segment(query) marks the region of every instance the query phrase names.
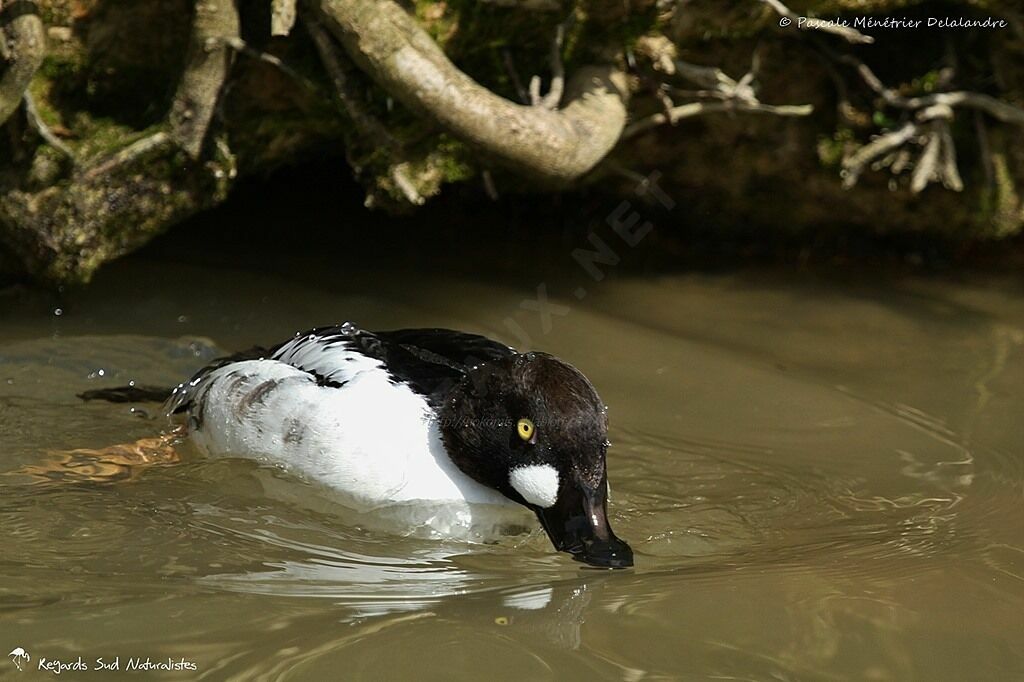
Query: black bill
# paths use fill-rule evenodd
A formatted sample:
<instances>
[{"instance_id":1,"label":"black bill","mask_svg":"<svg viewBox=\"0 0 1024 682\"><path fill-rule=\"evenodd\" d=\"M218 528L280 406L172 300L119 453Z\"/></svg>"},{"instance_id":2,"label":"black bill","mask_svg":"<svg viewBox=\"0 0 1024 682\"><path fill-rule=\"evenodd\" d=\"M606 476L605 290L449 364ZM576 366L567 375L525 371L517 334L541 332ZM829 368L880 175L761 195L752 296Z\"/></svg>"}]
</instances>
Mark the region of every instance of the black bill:
<instances>
[{"instance_id":1,"label":"black bill","mask_svg":"<svg viewBox=\"0 0 1024 682\"><path fill-rule=\"evenodd\" d=\"M555 505L549 508L536 510L538 518L557 550L568 552L577 560L593 566L605 568L625 568L633 566L633 553L629 545L615 536L609 524L607 516L607 483L604 478L595 490L584 485L572 484L564 486Z\"/></svg>"}]
</instances>

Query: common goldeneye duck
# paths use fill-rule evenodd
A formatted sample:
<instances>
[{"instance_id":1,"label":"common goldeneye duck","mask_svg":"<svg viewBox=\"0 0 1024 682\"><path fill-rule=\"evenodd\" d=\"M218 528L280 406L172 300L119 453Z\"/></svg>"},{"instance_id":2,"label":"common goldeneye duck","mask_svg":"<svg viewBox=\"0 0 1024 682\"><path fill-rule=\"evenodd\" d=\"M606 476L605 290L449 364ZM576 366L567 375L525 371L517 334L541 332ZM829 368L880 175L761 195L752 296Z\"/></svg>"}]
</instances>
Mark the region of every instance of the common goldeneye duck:
<instances>
[{"instance_id":1,"label":"common goldeneye duck","mask_svg":"<svg viewBox=\"0 0 1024 682\"><path fill-rule=\"evenodd\" d=\"M168 402L168 414L185 414L190 438L207 455L239 456L277 463L324 484L357 509L373 509L390 505L460 502L471 504L520 504L534 513L556 549L594 566L617 568L633 566L631 547L614 535L607 517L606 451L608 446L606 409L589 380L573 366L543 352L522 353L486 337L443 329L413 329L372 333L348 324L311 330L269 350L256 349L216 362L176 388Z\"/></svg>"}]
</instances>

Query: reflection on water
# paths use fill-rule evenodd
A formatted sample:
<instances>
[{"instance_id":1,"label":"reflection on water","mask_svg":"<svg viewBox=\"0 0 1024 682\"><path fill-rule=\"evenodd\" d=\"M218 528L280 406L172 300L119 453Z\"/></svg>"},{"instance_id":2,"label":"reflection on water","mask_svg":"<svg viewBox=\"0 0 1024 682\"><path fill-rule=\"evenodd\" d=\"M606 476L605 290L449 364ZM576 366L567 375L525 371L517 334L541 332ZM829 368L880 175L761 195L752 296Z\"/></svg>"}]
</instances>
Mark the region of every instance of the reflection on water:
<instances>
[{"instance_id":1,"label":"reflection on water","mask_svg":"<svg viewBox=\"0 0 1024 682\"><path fill-rule=\"evenodd\" d=\"M637 552L636 570L612 573L587 568L551 551L542 533L511 534L486 543L438 541L390 531L319 501L309 483L247 461L204 460L185 449L180 460L113 471L65 453L155 436L166 426L153 407L84 403L74 397L84 389L128 383L173 385L222 351L287 337L293 330L352 317L367 327L452 326L502 336L504 319L516 313L524 289L415 275L415 287L397 273L384 284L309 275L314 284L158 264L118 266L92 289L72 295L58 319L44 296L28 293L0 298L0 525L4 532L0 571L0 644L50 657L181 656L197 661L199 679L450 679L452 672L491 679L1011 680L1024 678L1024 468L1022 403L1024 296L968 285L909 282L882 292L760 278L694 276L612 281L548 333L530 329L543 348L578 363L599 388L612 413L610 467L613 525ZM37 476L58 466L78 476Z\"/></svg>"}]
</instances>

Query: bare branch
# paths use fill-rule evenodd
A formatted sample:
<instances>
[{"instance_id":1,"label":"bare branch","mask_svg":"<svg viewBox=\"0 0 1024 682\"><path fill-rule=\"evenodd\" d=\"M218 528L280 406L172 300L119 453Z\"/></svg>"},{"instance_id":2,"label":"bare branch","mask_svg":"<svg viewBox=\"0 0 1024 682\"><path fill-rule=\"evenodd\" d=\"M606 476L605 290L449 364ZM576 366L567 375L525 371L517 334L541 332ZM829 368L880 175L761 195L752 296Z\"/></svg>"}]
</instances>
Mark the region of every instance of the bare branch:
<instances>
[{"instance_id":1,"label":"bare branch","mask_svg":"<svg viewBox=\"0 0 1024 682\"><path fill-rule=\"evenodd\" d=\"M911 179L911 191L916 194L921 192L932 180L938 177L937 167L941 150L941 140L938 135L932 134L928 136L924 151L918 162Z\"/></svg>"},{"instance_id":2,"label":"bare branch","mask_svg":"<svg viewBox=\"0 0 1024 682\"><path fill-rule=\"evenodd\" d=\"M528 87L529 100L531 106L541 106L543 99L541 93L541 79L539 75L535 75L531 77Z\"/></svg>"},{"instance_id":3,"label":"bare branch","mask_svg":"<svg viewBox=\"0 0 1024 682\"><path fill-rule=\"evenodd\" d=\"M870 142L864 145L843 161L843 186L849 188L855 185L859 177L872 161L896 150L917 135L917 126L911 122L898 129L879 136Z\"/></svg>"},{"instance_id":4,"label":"bare branch","mask_svg":"<svg viewBox=\"0 0 1024 682\"><path fill-rule=\"evenodd\" d=\"M550 61L552 76L549 91L540 101L540 105L550 109L557 109L564 92L564 65L562 59L562 49L566 30L574 17L570 14L570 18L556 26L556 34L551 46Z\"/></svg>"},{"instance_id":5,"label":"bare branch","mask_svg":"<svg viewBox=\"0 0 1024 682\"><path fill-rule=\"evenodd\" d=\"M666 123L673 125L686 118L710 113L727 112L761 113L782 116L806 116L813 112L812 105L772 105L759 102L756 91L756 79L760 66L760 50L755 48L749 71L737 81L718 67L693 64L679 59L676 55L675 46L666 40L656 38L639 41L638 47L651 61L657 71L670 76L675 75L705 89L694 91L681 90L661 84L655 94L664 107L663 111L639 120L628 126L622 135L625 139ZM675 105L663 89L667 87L672 94L696 97L703 101Z\"/></svg>"},{"instance_id":6,"label":"bare branch","mask_svg":"<svg viewBox=\"0 0 1024 682\"><path fill-rule=\"evenodd\" d=\"M391 179L402 194L408 203L415 205L421 205L425 203L425 199L419 192L409 176L409 165L406 161L392 166L390 170Z\"/></svg>"},{"instance_id":7,"label":"bare branch","mask_svg":"<svg viewBox=\"0 0 1024 682\"><path fill-rule=\"evenodd\" d=\"M531 104L529 93L523 85L510 50L506 47L502 49L502 56L503 62L514 89L521 104Z\"/></svg>"},{"instance_id":8,"label":"bare branch","mask_svg":"<svg viewBox=\"0 0 1024 682\"><path fill-rule=\"evenodd\" d=\"M697 102L680 105L673 108L668 112L657 113L628 125L623 133L623 139L627 139L652 128L667 123L674 125L684 119L711 113L734 112L770 114L780 116L807 116L813 112L813 105L771 105L759 103L751 104L738 100L723 102Z\"/></svg>"},{"instance_id":9,"label":"bare branch","mask_svg":"<svg viewBox=\"0 0 1024 682\"><path fill-rule=\"evenodd\" d=\"M193 158L199 157L219 96L227 75L230 59L229 46L231 41L239 39L239 16L232 0L197 0L186 67L173 102L170 117L171 137Z\"/></svg>"},{"instance_id":10,"label":"bare branch","mask_svg":"<svg viewBox=\"0 0 1024 682\"><path fill-rule=\"evenodd\" d=\"M360 98L352 86L336 53L336 47L327 31L314 19L304 17L304 24L313 41L333 83L338 100L362 139L365 147L383 147L388 151L389 163L386 173L392 184L406 202L417 206L425 203L425 199L410 175L412 168L400 143L375 116L368 112Z\"/></svg>"},{"instance_id":11,"label":"bare branch","mask_svg":"<svg viewBox=\"0 0 1024 682\"><path fill-rule=\"evenodd\" d=\"M979 110L1003 122L1018 125L1024 125L1024 110L985 94L966 91L943 92L917 97L907 98L885 85L864 62L851 55L842 55L839 60L854 67L865 83L888 104L892 107L907 110L916 110L938 105L943 105L953 108L960 106Z\"/></svg>"},{"instance_id":12,"label":"bare branch","mask_svg":"<svg viewBox=\"0 0 1024 682\"><path fill-rule=\"evenodd\" d=\"M716 90L723 88L735 88L737 82L718 68L692 64L676 58L672 63L674 73L691 82L701 87Z\"/></svg>"},{"instance_id":13,"label":"bare branch","mask_svg":"<svg viewBox=\"0 0 1024 682\"><path fill-rule=\"evenodd\" d=\"M875 39L850 27L827 21L811 20L804 21L784 4L779 0L760 0L771 8L777 13L790 21L792 26L802 30L806 28L836 35L853 44L871 44Z\"/></svg>"},{"instance_id":14,"label":"bare branch","mask_svg":"<svg viewBox=\"0 0 1024 682\"><path fill-rule=\"evenodd\" d=\"M979 110L1005 123L1024 126L1024 109L1012 105L985 94L963 91L955 91L905 99L897 106L908 109L916 109L942 105L952 108L960 106Z\"/></svg>"},{"instance_id":15,"label":"bare branch","mask_svg":"<svg viewBox=\"0 0 1024 682\"><path fill-rule=\"evenodd\" d=\"M0 3L1 17L5 22L0 22L0 58L6 61L6 67L0 73L0 125L3 125L18 108L33 76L41 64L45 55L45 32L35 4L26 2L14 4Z\"/></svg>"},{"instance_id":16,"label":"bare branch","mask_svg":"<svg viewBox=\"0 0 1024 682\"><path fill-rule=\"evenodd\" d=\"M625 103L628 93L625 74L613 65L582 68L566 87L566 105L558 111L515 104L485 89L454 66L428 34L393 0L318 0L327 23L354 60L388 92L411 109L430 116L447 131L515 169L550 182L571 182L591 170L616 145L625 123Z\"/></svg>"},{"instance_id":17,"label":"bare branch","mask_svg":"<svg viewBox=\"0 0 1024 682\"><path fill-rule=\"evenodd\" d=\"M227 38L224 42L237 53L272 66L291 78L307 90L313 92L317 91L317 86L303 75L287 64L283 60L276 56L254 48L240 38Z\"/></svg>"},{"instance_id":18,"label":"bare branch","mask_svg":"<svg viewBox=\"0 0 1024 682\"><path fill-rule=\"evenodd\" d=\"M296 21L296 0L272 0L271 31L271 36L281 36L285 37L289 35Z\"/></svg>"},{"instance_id":19,"label":"bare branch","mask_svg":"<svg viewBox=\"0 0 1024 682\"><path fill-rule=\"evenodd\" d=\"M173 139L163 132L157 132L134 142L106 158L99 161L82 172L81 177L86 180L105 175L116 169L133 164L139 160L163 153L169 153Z\"/></svg>"},{"instance_id":20,"label":"bare branch","mask_svg":"<svg viewBox=\"0 0 1024 682\"><path fill-rule=\"evenodd\" d=\"M959 192L963 190L963 182L958 169L955 146L952 136L950 126L947 122L941 122L938 133L940 137L941 145L940 171L939 176L944 186L948 189Z\"/></svg>"}]
</instances>

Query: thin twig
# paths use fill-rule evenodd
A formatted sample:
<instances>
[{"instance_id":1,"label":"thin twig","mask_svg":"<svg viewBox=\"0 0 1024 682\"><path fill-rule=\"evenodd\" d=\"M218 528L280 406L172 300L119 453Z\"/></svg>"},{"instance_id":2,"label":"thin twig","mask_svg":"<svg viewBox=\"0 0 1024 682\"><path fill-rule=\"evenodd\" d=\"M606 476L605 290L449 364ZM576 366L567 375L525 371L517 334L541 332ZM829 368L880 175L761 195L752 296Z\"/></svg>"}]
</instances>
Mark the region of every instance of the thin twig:
<instances>
[{"instance_id":1,"label":"thin twig","mask_svg":"<svg viewBox=\"0 0 1024 682\"><path fill-rule=\"evenodd\" d=\"M943 92L922 96L908 98L885 86L882 82L864 62L851 55L842 55L839 60L854 67L865 83L888 104L896 109L915 110L943 104L952 108L961 106L980 110L1003 122L1024 126L1024 109L1009 104L988 95L966 91Z\"/></svg>"},{"instance_id":2,"label":"thin twig","mask_svg":"<svg viewBox=\"0 0 1024 682\"><path fill-rule=\"evenodd\" d=\"M519 101L523 104L531 104L529 93L523 85L509 48L505 47L502 51L503 62Z\"/></svg>"},{"instance_id":3,"label":"thin twig","mask_svg":"<svg viewBox=\"0 0 1024 682\"><path fill-rule=\"evenodd\" d=\"M573 14L568 19L557 26L555 37L552 43L550 57L550 62L552 74L550 86L548 92L540 101L540 105L550 109L557 109L564 92L564 79L565 75L562 57L562 48L567 27L573 19Z\"/></svg>"},{"instance_id":4,"label":"thin twig","mask_svg":"<svg viewBox=\"0 0 1024 682\"><path fill-rule=\"evenodd\" d=\"M331 79L337 98L357 129L372 140L383 142L391 151L400 147L397 141L378 120L367 111L353 89L338 57L331 39L327 32L316 20L303 16L304 27L312 38L319 55Z\"/></svg>"},{"instance_id":5,"label":"thin twig","mask_svg":"<svg viewBox=\"0 0 1024 682\"><path fill-rule=\"evenodd\" d=\"M86 169L82 174L82 178L86 180L109 172L113 169L133 161L141 157L157 151L166 152L170 146L173 139L167 133L159 132L142 138L118 151L112 155L101 160L94 165Z\"/></svg>"},{"instance_id":6,"label":"thin twig","mask_svg":"<svg viewBox=\"0 0 1024 682\"><path fill-rule=\"evenodd\" d=\"M488 169L484 169L482 173L482 178L485 191L488 197L493 201L499 201L499 195L491 171Z\"/></svg>"},{"instance_id":7,"label":"thin twig","mask_svg":"<svg viewBox=\"0 0 1024 682\"><path fill-rule=\"evenodd\" d=\"M308 91L317 93L318 89L314 83L276 56L252 47L240 37L230 37L224 39L224 43L238 53L274 67L297 82Z\"/></svg>"},{"instance_id":8,"label":"thin twig","mask_svg":"<svg viewBox=\"0 0 1024 682\"><path fill-rule=\"evenodd\" d=\"M43 120L39 114L33 97L30 92L26 90L23 97L27 118L29 123L36 131L45 142L63 154L74 162L75 158L74 152L62 141L56 136Z\"/></svg>"},{"instance_id":9,"label":"thin twig","mask_svg":"<svg viewBox=\"0 0 1024 682\"><path fill-rule=\"evenodd\" d=\"M850 27L828 21L807 21L796 14L779 0L760 0L771 8L777 13L790 21L792 25L799 29L806 28L836 35L853 44L871 44L875 39Z\"/></svg>"},{"instance_id":10,"label":"thin twig","mask_svg":"<svg viewBox=\"0 0 1024 682\"><path fill-rule=\"evenodd\" d=\"M425 201L424 197L419 193L408 174L409 166L408 162L402 162L391 166L390 171L391 178L395 185L410 204L417 205L423 205Z\"/></svg>"},{"instance_id":11,"label":"thin twig","mask_svg":"<svg viewBox=\"0 0 1024 682\"><path fill-rule=\"evenodd\" d=\"M813 112L813 105L771 105L759 103L752 104L737 100L728 102L699 102L689 103L677 106L666 113L657 113L628 125L623 132L622 138L626 139L657 126L667 123L674 125L681 120L711 113L729 112L762 113L780 116L807 116Z\"/></svg>"},{"instance_id":12,"label":"thin twig","mask_svg":"<svg viewBox=\"0 0 1024 682\"><path fill-rule=\"evenodd\" d=\"M849 188L855 185L860 175L871 161L897 149L913 138L917 133L917 127L913 122L909 122L897 130L884 133L861 147L843 161L843 186Z\"/></svg>"},{"instance_id":13,"label":"thin twig","mask_svg":"<svg viewBox=\"0 0 1024 682\"><path fill-rule=\"evenodd\" d=\"M959 192L963 190L963 182L958 169L955 145L953 140L950 126L948 122L944 121L939 124L938 133L941 145L940 174L943 185L948 189Z\"/></svg>"},{"instance_id":14,"label":"thin twig","mask_svg":"<svg viewBox=\"0 0 1024 682\"><path fill-rule=\"evenodd\" d=\"M913 114L915 120L907 123L897 131L887 133L860 148L843 162L843 187L852 187L868 164L881 157L891 157L890 172L896 175L910 165L908 151L896 149L913 140L920 139L924 147L916 163L911 179L910 187L912 192L919 193L932 181L939 181L947 188L954 191L963 191L963 181L957 165L957 158L951 128L955 107L973 109L976 113L976 128L981 124L978 116L983 113L1005 123L1024 126L1024 109L985 94L966 91L943 92L907 98L894 89L886 86L866 63L852 55L839 55L818 40L817 45L824 54L833 60L851 66L870 90L880 97L887 106ZM948 85L954 77L951 66L943 69L941 78ZM985 159L986 150L982 148L983 164L988 163Z\"/></svg>"},{"instance_id":15,"label":"thin twig","mask_svg":"<svg viewBox=\"0 0 1024 682\"><path fill-rule=\"evenodd\" d=\"M911 191L915 194L920 193L930 181L938 177L937 167L941 150L941 138L933 133L928 136L925 148L918 162L911 179Z\"/></svg>"}]
</instances>

